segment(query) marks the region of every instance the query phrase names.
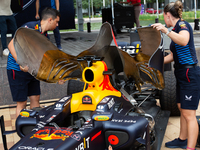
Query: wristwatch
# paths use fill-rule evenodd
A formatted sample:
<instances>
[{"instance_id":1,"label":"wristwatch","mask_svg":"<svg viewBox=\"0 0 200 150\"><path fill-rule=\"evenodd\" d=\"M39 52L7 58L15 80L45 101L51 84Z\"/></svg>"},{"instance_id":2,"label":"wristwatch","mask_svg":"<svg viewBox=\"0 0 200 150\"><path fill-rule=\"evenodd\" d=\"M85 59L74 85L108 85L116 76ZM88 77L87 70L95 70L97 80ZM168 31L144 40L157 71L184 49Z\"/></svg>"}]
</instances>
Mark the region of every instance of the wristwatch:
<instances>
[{"instance_id":1,"label":"wristwatch","mask_svg":"<svg viewBox=\"0 0 200 150\"><path fill-rule=\"evenodd\" d=\"M172 30L172 28L168 28L168 30L166 34L167 36Z\"/></svg>"}]
</instances>

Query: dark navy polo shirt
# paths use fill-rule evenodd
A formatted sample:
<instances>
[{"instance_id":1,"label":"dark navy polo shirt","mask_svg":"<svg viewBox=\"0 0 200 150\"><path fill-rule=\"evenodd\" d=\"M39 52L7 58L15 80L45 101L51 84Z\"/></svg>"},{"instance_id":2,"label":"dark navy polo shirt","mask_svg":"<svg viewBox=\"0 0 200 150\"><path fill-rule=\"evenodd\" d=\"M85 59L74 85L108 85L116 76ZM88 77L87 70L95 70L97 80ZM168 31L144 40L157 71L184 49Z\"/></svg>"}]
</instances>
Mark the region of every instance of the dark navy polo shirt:
<instances>
[{"instance_id":1,"label":"dark navy polo shirt","mask_svg":"<svg viewBox=\"0 0 200 150\"><path fill-rule=\"evenodd\" d=\"M172 41L170 45L170 50L172 51L175 64L177 65L190 64L197 64L198 62L195 49L193 35L193 30L189 23L188 22L179 20L176 24L174 28L173 29L174 32L178 33L183 30L185 30L189 32L190 34L190 38L188 44L185 46L183 46L179 45Z\"/></svg>"}]
</instances>

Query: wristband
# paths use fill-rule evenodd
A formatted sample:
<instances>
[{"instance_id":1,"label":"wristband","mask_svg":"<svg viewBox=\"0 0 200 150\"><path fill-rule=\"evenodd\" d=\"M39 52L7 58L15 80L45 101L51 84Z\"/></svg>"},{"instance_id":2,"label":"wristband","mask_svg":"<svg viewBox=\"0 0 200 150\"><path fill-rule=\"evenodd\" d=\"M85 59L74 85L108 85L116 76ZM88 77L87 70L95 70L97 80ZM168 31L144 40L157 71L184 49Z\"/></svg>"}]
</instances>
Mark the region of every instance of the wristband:
<instances>
[{"instance_id":1,"label":"wristband","mask_svg":"<svg viewBox=\"0 0 200 150\"><path fill-rule=\"evenodd\" d=\"M168 31L166 33L167 37L168 35L172 30L172 28L168 28Z\"/></svg>"},{"instance_id":2,"label":"wristband","mask_svg":"<svg viewBox=\"0 0 200 150\"><path fill-rule=\"evenodd\" d=\"M167 33L164 33L167 35L168 37L168 35L171 31L168 30Z\"/></svg>"}]
</instances>

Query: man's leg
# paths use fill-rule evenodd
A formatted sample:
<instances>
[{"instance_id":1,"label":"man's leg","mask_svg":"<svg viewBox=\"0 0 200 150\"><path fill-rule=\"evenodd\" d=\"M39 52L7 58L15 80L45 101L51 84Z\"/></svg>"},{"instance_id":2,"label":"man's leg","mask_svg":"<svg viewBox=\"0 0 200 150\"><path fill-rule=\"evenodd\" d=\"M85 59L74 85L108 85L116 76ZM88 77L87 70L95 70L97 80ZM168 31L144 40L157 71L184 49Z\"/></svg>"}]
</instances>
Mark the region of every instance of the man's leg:
<instances>
[{"instance_id":1,"label":"man's leg","mask_svg":"<svg viewBox=\"0 0 200 150\"><path fill-rule=\"evenodd\" d=\"M25 108L27 103L27 99L28 87L26 83L26 77L24 72L20 71L11 70L7 70L7 75L8 79L11 92L13 100L13 101L17 103L16 114L16 118L19 115L21 110Z\"/></svg>"},{"instance_id":2,"label":"man's leg","mask_svg":"<svg viewBox=\"0 0 200 150\"><path fill-rule=\"evenodd\" d=\"M0 26L1 36L2 48L3 50L7 48L7 36L6 38L7 30L6 17L4 16L0 16Z\"/></svg>"},{"instance_id":3,"label":"man's leg","mask_svg":"<svg viewBox=\"0 0 200 150\"><path fill-rule=\"evenodd\" d=\"M40 106L39 101L41 92L40 87L40 81L39 81L33 77L33 76L29 74L27 77L29 80L30 81L28 85L28 96L30 100L30 107L31 109L35 107L39 107Z\"/></svg>"},{"instance_id":4,"label":"man's leg","mask_svg":"<svg viewBox=\"0 0 200 150\"><path fill-rule=\"evenodd\" d=\"M13 15L12 15L7 18L7 22L8 30L11 31L12 36L13 38L16 30L17 30L17 26L16 21Z\"/></svg>"},{"instance_id":5,"label":"man's leg","mask_svg":"<svg viewBox=\"0 0 200 150\"><path fill-rule=\"evenodd\" d=\"M56 44L59 49L62 49L61 45L60 34L59 27L58 26L52 31L54 32L54 36Z\"/></svg>"},{"instance_id":6,"label":"man's leg","mask_svg":"<svg viewBox=\"0 0 200 150\"><path fill-rule=\"evenodd\" d=\"M40 97L40 95L32 95L34 96L29 96L30 102L30 109L34 108L35 107L40 107L39 101Z\"/></svg>"},{"instance_id":7,"label":"man's leg","mask_svg":"<svg viewBox=\"0 0 200 150\"><path fill-rule=\"evenodd\" d=\"M135 17L136 27L140 27L139 17L141 9L141 6L136 6L134 7Z\"/></svg>"},{"instance_id":8,"label":"man's leg","mask_svg":"<svg viewBox=\"0 0 200 150\"><path fill-rule=\"evenodd\" d=\"M25 108L26 108L27 101L22 101L24 102L17 102L16 113L16 119L19 115L21 110Z\"/></svg>"}]
</instances>

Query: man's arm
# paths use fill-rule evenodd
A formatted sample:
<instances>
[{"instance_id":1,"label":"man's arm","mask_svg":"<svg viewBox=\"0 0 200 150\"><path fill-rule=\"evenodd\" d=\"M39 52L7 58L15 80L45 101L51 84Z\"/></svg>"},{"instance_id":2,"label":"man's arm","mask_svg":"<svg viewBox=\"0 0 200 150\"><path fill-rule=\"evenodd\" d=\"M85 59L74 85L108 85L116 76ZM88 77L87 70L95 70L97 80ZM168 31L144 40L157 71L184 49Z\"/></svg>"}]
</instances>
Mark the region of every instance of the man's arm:
<instances>
[{"instance_id":1,"label":"man's arm","mask_svg":"<svg viewBox=\"0 0 200 150\"><path fill-rule=\"evenodd\" d=\"M60 7L59 0L55 0L56 8L56 10L60 11L59 10L59 5Z\"/></svg>"},{"instance_id":2,"label":"man's arm","mask_svg":"<svg viewBox=\"0 0 200 150\"><path fill-rule=\"evenodd\" d=\"M17 55L14 47L13 40L13 38L8 45L8 48L14 59L17 61Z\"/></svg>"},{"instance_id":3,"label":"man's arm","mask_svg":"<svg viewBox=\"0 0 200 150\"><path fill-rule=\"evenodd\" d=\"M173 53L171 51L171 53L164 57L164 64L166 64L172 62L174 60L173 57Z\"/></svg>"},{"instance_id":4,"label":"man's arm","mask_svg":"<svg viewBox=\"0 0 200 150\"><path fill-rule=\"evenodd\" d=\"M35 17L36 19L40 19L39 12L39 6L40 8L39 4L39 0L36 0L36 13Z\"/></svg>"},{"instance_id":5,"label":"man's arm","mask_svg":"<svg viewBox=\"0 0 200 150\"><path fill-rule=\"evenodd\" d=\"M15 60L16 62L17 60L17 55L14 47L13 38L8 45L8 48L10 52ZM28 66L23 67L21 66L20 65L20 70L24 72L28 72Z\"/></svg>"}]
</instances>

